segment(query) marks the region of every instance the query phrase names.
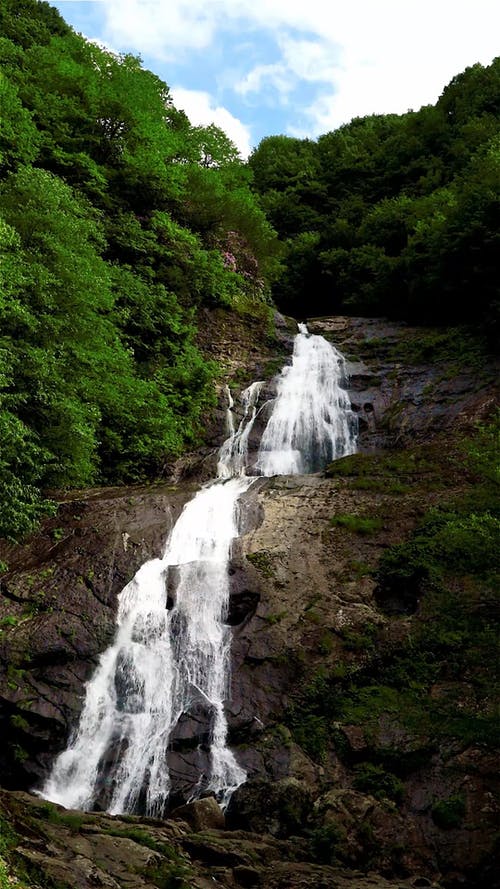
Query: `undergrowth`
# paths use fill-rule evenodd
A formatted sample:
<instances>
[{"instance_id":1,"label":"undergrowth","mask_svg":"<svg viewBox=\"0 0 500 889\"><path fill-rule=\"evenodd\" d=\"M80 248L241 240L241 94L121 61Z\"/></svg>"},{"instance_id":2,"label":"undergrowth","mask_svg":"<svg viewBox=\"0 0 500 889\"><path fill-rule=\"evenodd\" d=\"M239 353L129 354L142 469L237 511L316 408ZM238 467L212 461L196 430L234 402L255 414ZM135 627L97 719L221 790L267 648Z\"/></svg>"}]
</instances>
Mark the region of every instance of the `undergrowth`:
<instances>
[{"instance_id":1,"label":"undergrowth","mask_svg":"<svg viewBox=\"0 0 500 889\"><path fill-rule=\"evenodd\" d=\"M322 668L299 687L285 717L295 741L316 761L324 761L332 747L346 760L351 755L342 733L342 724L361 725L370 751L371 766L355 776L355 781L397 799L398 785L391 786L386 770L399 777L418 765L438 747L448 742L495 744L499 733L494 704L498 637L495 614L500 566L500 509L498 455L498 418L489 425L477 429L476 434L460 444L466 483L462 493L428 510L407 540L385 549L376 568L377 598L383 609L385 601L414 596L413 616L392 644L381 643L384 630L371 625L366 632L348 630L341 635L347 659L332 668ZM381 721L388 720L412 743L404 749L382 749L379 739ZM412 472L422 461L403 454L379 460L380 472ZM363 477L371 461L358 454L357 459L347 458L341 474ZM360 516L336 516L333 523L359 532ZM364 656L354 661L348 652ZM339 472L333 465L331 475Z\"/></svg>"}]
</instances>

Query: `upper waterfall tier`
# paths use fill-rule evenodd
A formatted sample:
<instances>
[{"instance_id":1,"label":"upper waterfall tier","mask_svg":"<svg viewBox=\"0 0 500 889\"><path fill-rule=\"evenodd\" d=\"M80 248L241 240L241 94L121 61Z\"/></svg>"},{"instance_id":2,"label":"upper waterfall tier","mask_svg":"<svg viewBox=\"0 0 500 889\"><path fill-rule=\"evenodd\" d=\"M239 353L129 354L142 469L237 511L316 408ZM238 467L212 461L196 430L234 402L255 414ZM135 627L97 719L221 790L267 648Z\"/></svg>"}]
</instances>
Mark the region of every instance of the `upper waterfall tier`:
<instances>
[{"instance_id":1,"label":"upper waterfall tier","mask_svg":"<svg viewBox=\"0 0 500 889\"><path fill-rule=\"evenodd\" d=\"M295 340L291 365L283 369L277 382L277 394L271 415L261 440L256 467L257 473L264 476L302 474L318 471L333 459L353 453L356 449L357 419L351 408L347 394L341 384L346 380L345 362L342 355L323 337L309 334L305 325L301 324Z\"/></svg>"}]
</instances>

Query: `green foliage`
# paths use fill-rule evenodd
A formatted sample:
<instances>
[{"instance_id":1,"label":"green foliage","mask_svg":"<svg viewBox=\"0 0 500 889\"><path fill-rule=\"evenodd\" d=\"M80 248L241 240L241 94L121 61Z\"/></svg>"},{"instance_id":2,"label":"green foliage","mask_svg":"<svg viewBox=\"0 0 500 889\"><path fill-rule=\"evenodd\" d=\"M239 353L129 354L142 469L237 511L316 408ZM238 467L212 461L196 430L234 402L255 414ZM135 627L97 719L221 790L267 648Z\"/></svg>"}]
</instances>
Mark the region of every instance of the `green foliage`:
<instances>
[{"instance_id":1,"label":"green foliage","mask_svg":"<svg viewBox=\"0 0 500 889\"><path fill-rule=\"evenodd\" d=\"M342 846L345 841L345 831L335 823L331 822L311 830L309 835L310 841L311 854L314 860L321 864L331 865L336 863L338 854L342 850Z\"/></svg>"},{"instance_id":2,"label":"green foliage","mask_svg":"<svg viewBox=\"0 0 500 889\"><path fill-rule=\"evenodd\" d=\"M469 465L479 476L473 490L440 507L429 510L407 542L388 548L380 560L377 576L379 585L378 596L382 604L389 597L413 598L421 603L417 631L395 657L378 672L379 681L389 684L405 696L407 717L417 722L420 709L422 722L439 735L492 743L495 731L495 720L491 708L482 703L492 692L492 677L484 674L487 665L495 662L495 630L492 616L495 609L495 593L500 566L498 552L500 504L497 485L490 483L496 473L497 457L495 447L486 445L495 441L496 420L491 426L478 430L476 436L463 449L470 454ZM452 683L465 675L472 684L477 703L456 709ZM451 682L449 693L427 705L425 716L423 709L426 693L435 681Z\"/></svg>"},{"instance_id":3,"label":"green foliage","mask_svg":"<svg viewBox=\"0 0 500 889\"><path fill-rule=\"evenodd\" d=\"M0 619L0 626L2 629L4 628L16 626L19 622L20 618L15 615L7 615Z\"/></svg>"},{"instance_id":4,"label":"green foliage","mask_svg":"<svg viewBox=\"0 0 500 889\"><path fill-rule=\"evenodd\" d=\"M364 652L368 652L375 647L378 631L377 627L373 624L368 623L364 625L362 630L355 630L348 627L342 629L342 636L345 649L349 651Z\"/></svg>"},{"instance_id":5,"label":"green foliage","mask_svg":"<svg viewBox=\"0 0 500 889\"><path fill-rule=\"evenodd\" d=\"M25 718L18 714L16 714L12 716L11 715L10 720L11 724L16 728L24 732L29 732L30 727L28 722Z\"/></svg>"},{"instance_id":6,"label":"green foliage","mask_svg":"<svg viewBox=\"0 0 500 889\"><path fill-rule=\"evenodd\" d=\"M39 136L29 113L23 106L16 88L0 70L0 105L2 112L0 119L0 170L5 171L14 170L21 164L28 164L36 158L38 151Z\"/></svg>"},{"instance_id":7,"label":"green foliage","mask_svg":"<svg viewBox=\"0 0 500 889\"><path fill-rule=\"evenodd\" d=\"M342 723L361 726L370 755L355 771L356 787L376 795L381 792L398 802L401 788L390 776L403 777L426 761L434 748L450 743L496 745L498 736L495 666L498 662L498 630L494 619L497 606L500 499L498 489L498 417L489 424L478 428L472 438L459 444L461 477L465 485L464 492L428 511L406 541L389 547L382 553L376 574L378 583L377 600L383 609L391 600L413 601L411 622L406 618L388 646L383 626L369 625L360 629L343 628L340 638L348 656L327 671L321 670L298 689L287 712L287 723L294 738L317 762L325 759L332 746L349 763L352 753L341 730ZM411 454L357 455L341 460L330 468L331 474L351 479L370 477L370 470L389 480L391 470L417 485L420 472L424 492L426 475L439 473L438 456L425 447ZM379 739L389 723L395 730L395 739L390 747L382 747ZM442 476L446 478L446 467L454 455L441 454ZM361 655L353 663L352 652Z\"/></svg>"},{"instance_id":8,"label":"green foliage","mask_svg":"<svg viewBox=\"0 0 500 889\"><path fill-rule=\"evenodd\" d=\"M329 465L326 470L326 476L331 477L339 476L370 484L372 482L384 484L386 491L391 484L412 484L415 479L420 481L422 475L435 472L442 472L442 460L437 464L428 449L421 448L414 451L409 450L392 452L388 451L381 454L365 454L359 453L340 458Z\"/></svg>"},{"instance_id":9,"label":"green foliage","mask_svg":"<svg viewBox=\"0 0 500 889\"><path fill-rule=\"evenodd\" d=\"M105 833L111 836L126 838L132 840L137 843L158 852L169 860L177 861L179 856L174 847L168 844L155 840L147 831L140 827L131 827L127 828L110 828L105 830Z\"/></svg>"},{"instance_id":10,"label":"green foliage","mask_svg":"<svg viewBox=\"0 0 500 889\"><path fill-rule=\"evenodd\" d=\"M356 789L369 794L380 800L386 798L393 800L399 804L402 802L404 794L404 788L403 784L399 778L387 771L381 766L368 762L364 762L355 766L354 771L355 775L353 785Z\"/></svg>"},{"instance_id":11,"label":"green foliage","mask_svg":"<svg viewBox=\"0 0 500 889\"><path fill-rule=\"evenodd\" d=\"M272 626L279 623L287 616L288 612L285 610L283 611L269 614L264 618L269 625Z\"/></svg>"},{"instance_id":12,"label":"green foliage","mask_svg":"<svg viewBox=\"0 0 500 889\"><path fill-rule=\"evenodd\" d=\"M182 865L175 864L163 865L156 867L152 867L148 869L147 876L158 889L189 889L192 884L190 881L191 874L189 869Z\"/></svg>"},{"instance_id":13,"label":"green foliage","mask_svg":"<svg viewBox=\"0 0 500 889\"><path fill-rule=\"evenodd\" d=\"M462 823L466 810L464 797L458 794L455 794L445 800L440 800L433 804L431 812L434 823L442 829L447 830L460 827Z\"/></svg>"},{"instance_id":14,"label":"green foliage","mask_svg":"<svg viewBox=\"0 0 500 889\"><path fill-rule=\"evenodd\" d=\"M11 849L15 848L18 842L18 838L10 822L6 819L2 813L0 813L0 854L3 855Z\"/></svg>"},{"instance_id":15,"label":"green foliage","mask_svg":"<svg viewBox=\"0 0 500 889\"><path fill-rule=\"evenodd\" d=\"M381 519L377 517L363 516L352 514L341 514L333 516L330 520L331 527L338 527L343 528L351 532L364 536L368 536L378 531L383 527L383 523Z\"/></svg>"},{"instance_id":16,"label":"green foliage","mask_svg":"<svg viewBox=\"0 0 500 889\"><path fill-rule=\"evenodd\" d=\"M311 680L303 686L292 704L288 707L285 718L285 723L290 729L295 740L313 760L320 762L325 759L330 745L330 724L339 717L341 710L339 688L336 678L320 671Z\"/></svg>"},{"instance_id":17,"label":"green foliage","mask_svg":"<svg viewBox=\"0 0 500 889\"><path fill-rule=\"evenodd\" d=\"M491 423L478 425L475 437L464 443L465 452L471 469L477 473L480 479L498 486L500 485L500 462L498 458L500 447L500 411L499 409Z\"/></svg>"},{"instance_id":18,"label":"green foliage","mask_svg":"<svg viewBox=\"0 0 500 889\"><path fill-rule=\"evenodd\" d=\"M44 803L39 810L41 816L54 824L66 827L73 833L78 833L88 817L85 813L75 813L62 811L51 803Z\"/></svg>"},{"instance_id":19,"label":"green foliage","mask_svg":"<svg viewBox=\"0 0 500 889\"><path fill-rule=\"evenodd\" d=\"M422 323L477 325L492 343L498 332L500 298L494 262L499 248L500 133L498 105L500 58L487 67L475 64L453 80L435 105L402 115L375 115L357 119L319 138L317 143L280 136L265 138L250 157L254 186L285 247L285 269L273 292L281 309L298 315L331 314L342 309L357 313L385 314Z\"/></svg>"},{"instance_id":20,"label":"green foliage","mask_svg":"<svg viewBox=\"0 0 500 889\"><path fill-rule=\"evenodd\" d=\"M274 571L270 555L267 551L263 550L252 553L246 555L247 560L259 570L265 577L270 578L274 577Z\"/></svg>"},{"instance_id":21,"label":"green foliage","mask_svg":"<svg viewBox=\"0 0 500 889\"><path fill-rule=\"evenodd\" d=\"M431 509L426 515L410 540L390 548L382 555L377 575L378 582L383 588L395 590L405 586L417 589L424 583L436 582L447 573L470 574L492 581L500 570L500 558L498 544L500 537L500 517L487 509L481 513L469 512L465 503L465 515L461 508L462 504L457 502L454 509ZM491 510L498 510L498 497L489 496Z\"/></svg>"},{"instance_id":22,"label":"green foliage","mask_svg":"<svg viewBox=\"0 0 500 889\"><path fill-rule=\"evenodd\" d=\"M267 312L268 279L277 263L277 241L249 186L249 174L229 139L215 127L192 127L184 113L174 108L167 86L131 55L115 56L74 33L48 4L31 0L1 0L2 34L0 41L0 250L3 258L0 267L0 536L16 539L30 532L51 507L42 494L48 488L150 479L162 473L172 459L201 440L202 420L214 403L215 363L205 360L196 346L196 310L201 306L224 305L236 311Z\"/></svg>"},{"instance_id":23,"label":"green foliage","mask_svg":"<svg viewBox=\"0 0 500 889\"><path fill-rule=\"evenodd\" d=\"M32 885L31 880L26 880L24 870L16 866L14 856L15 851L19 844L19 838L12 826L10 819L5 816L0 809L0 889L10 889L14 886L18 889L29 889Z\"/></svg>"}]
</instances>

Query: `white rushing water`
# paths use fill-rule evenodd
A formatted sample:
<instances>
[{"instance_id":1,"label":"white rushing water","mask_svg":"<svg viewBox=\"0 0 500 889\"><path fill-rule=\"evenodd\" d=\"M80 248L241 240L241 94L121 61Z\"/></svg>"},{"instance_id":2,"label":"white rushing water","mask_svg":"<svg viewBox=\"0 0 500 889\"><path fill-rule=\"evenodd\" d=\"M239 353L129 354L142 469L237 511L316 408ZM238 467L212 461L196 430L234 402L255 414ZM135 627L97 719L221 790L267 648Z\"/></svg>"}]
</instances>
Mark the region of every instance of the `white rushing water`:
<instances>
[{"instance_id":1,"label":"white rushing water","mask_svg":"<svg viewBox=\"0 0 500 889\"><path fill-rule=\"evenodd\" d=\"M340 384L345 378L345 363L341 354L321 336L308 335L306 326L301 324L295 340L292 364L283 369L278 380L278 390L274 408L261 441L256 469L262 475L266 476L310 473L319 470L334 459L354 452L356 445L357 420L351 409L347 394Z\"/></svg>"},{"instance_id":2,"label":"white rushing water","mask_svg":"<svg viewBox=\"0 0 500 889\"><path fill-rule=\"evenodd\" d=\"M143 811L148 815L161 816L169 795L170 783L166 756L173 731L184 713L201 702L210 716L210 775L200 775L199 787L192 793L213 791L223 806L247 776L227 744L227 724L223 706L229 695L231 631L226 622L229 603L229 564L232 542L238 535L238 500L255 479L246 475L249 437L258 413L258 402L263 383L253 383L242 395L242 420L235 428L232 397L228 389L228 436L219 453L218 479L202 488L184 508L167 541L163 557L146 562L120 594L115 640L102 655L88 686L79 725L66 750L59 755L40 795L69 808L92 809L102 793L109 813ZM320 336L310 336L300 324L291 365L283 370L278 380L276 399L261 441L256 467L259 475L294 474L315 471L332 459L355 451L356 425L345 390L339 385L345 376L342 356ZM173 606L167 611L167 585L175 589Z\"/></svg>"}]
</instances>

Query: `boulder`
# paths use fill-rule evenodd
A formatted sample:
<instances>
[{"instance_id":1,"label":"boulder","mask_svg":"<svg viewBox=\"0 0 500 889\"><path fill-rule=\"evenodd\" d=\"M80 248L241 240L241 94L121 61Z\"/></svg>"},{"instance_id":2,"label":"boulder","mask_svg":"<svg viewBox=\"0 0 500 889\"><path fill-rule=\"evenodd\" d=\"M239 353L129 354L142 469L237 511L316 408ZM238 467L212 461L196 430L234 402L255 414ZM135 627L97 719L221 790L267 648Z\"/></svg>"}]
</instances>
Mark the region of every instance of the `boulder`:
<instances>
[{"instance_id":1,"label":"boulder","mask_svg":"<svg viewBox=\"0 0 500 889\"><path fill-rule=\"evenodd\" d=\"M203 831L211 829L216 829L223 830L225 827L225 817L219 805L213 797L207 797L190 802L183 806L177 807L170 812L169 818L176 820L183 821L196 831Z\"/></svg>"}]
</instances>

